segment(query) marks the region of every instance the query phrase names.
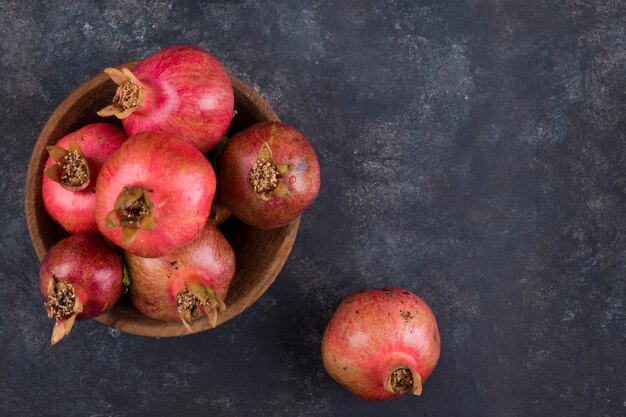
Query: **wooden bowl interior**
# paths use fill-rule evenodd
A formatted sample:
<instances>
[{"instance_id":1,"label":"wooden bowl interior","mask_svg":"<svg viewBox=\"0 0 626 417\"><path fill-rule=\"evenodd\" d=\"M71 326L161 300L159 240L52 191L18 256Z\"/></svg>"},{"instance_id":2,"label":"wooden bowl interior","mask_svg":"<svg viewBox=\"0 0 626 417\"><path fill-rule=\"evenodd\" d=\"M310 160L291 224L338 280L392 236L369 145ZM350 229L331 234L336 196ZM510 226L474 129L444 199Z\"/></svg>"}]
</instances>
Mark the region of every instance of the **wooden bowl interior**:
<instances>
[{"instance_id":1,"label":"wooden bowl interior","mask_svg":"<svg viewBox=\"0 0 626 417\"><path fill-rule=\"evenodd\" d=\"M114 118L102 119L95 112L109 103L115 91L115 86L104 73L100 73L73 91L57 108L44 127L35 145L28 169L25 193L25 205L27 222L33 246L40 261L50 246L69 235L47 215L42 201L41 184L44 164L48 156L45 147L54 144L65 135L89 123L106 121L121 126L121 122ZM218 325L238 315L256 301L273 282L285 263L293 246L299 225L299 218L289 225L273 230L258 230L248 226L233 217L219 227L233 247L236 257L236 271L226 301L227 309L219 315ZM156 337L188 335L181 323L158 321L141 315L124 295L113 309L96 318L99 322L122 331L139 335ZM252 89L236 77L231 76L235 97L236 114L228 132L229 137L254 123L279 119L269 105ZM193 333L210 329L207 319L197 319L192 325ZM137 62L133 61L120 67L134 68Z\"/></svg>"}]
</instances>

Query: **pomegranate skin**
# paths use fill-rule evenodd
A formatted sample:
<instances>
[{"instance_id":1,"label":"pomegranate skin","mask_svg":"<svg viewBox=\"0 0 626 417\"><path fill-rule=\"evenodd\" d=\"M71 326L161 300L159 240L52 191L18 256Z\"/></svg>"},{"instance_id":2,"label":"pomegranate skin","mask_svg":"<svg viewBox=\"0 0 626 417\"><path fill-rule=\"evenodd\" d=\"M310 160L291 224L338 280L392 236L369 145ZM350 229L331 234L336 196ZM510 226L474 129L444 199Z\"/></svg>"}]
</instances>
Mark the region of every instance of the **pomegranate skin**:
<instances>
[{"instance_id":1,"label":"pomegranate skin","mask_svg":"<svg viewBox=\"0 0 626 417\"><path fill-rule=\"evenodd\" d=\"M322 355L324 367L332 378L358 397L367 400L389 400L411 391L418 396L421 392L421 386L435 368L440 355L440 337L435 317L426 303L420 298L408 290L396 289L372 289L350 295L344 299L335 312L328 324L322 340ZM400 393L392 391L388 386L391 373L398 368L408 369L413 375L413 385Z\"/></svg>"},{"instance_id":2,"label":"pomegranate skin","mask_svg":"<svg viewBox=\"0 0 626 417\"><path fill-rule=\"evenodd\" d=\"M216 147L227 131L233 116L234 106L234 93L228 74L219 61L207 52L197 47L180 45L164 48L142 60L133 71L136 77L146 88L145 99L138 109L122 120L126 132L131 136L146 131L162 131L177 135L204 153Z\"/></svg>"},{"instance_id":3,"label":"pomegranate skin","mask_svg":"<svg viewBox=\"0 0 626 417\"><path fill-rule=\"evenodd\" d=\"M165 321L181 321L175 300L176 295L190 285L199 285L212 289L223 301L226 297L230 283L235 271L235 255L230 245L218 228L208 222L199 236L192 242L163 257L157 258L142 258L129 253L125 253L126 263L132 278L129 294L132 302L141 313L149 317Z\"/></svg>"},{"instance_id":4,"label":"pomegranate skin","mask_svg":"<svg viewBox=\"0 0 626 417\"><path fill-rule=\"evenodd\" d=\"M212 167L204 156L192 146L167 133L159 132L144 132L129 138L118 151L109 158L103 166L98 177L96 189L96 222L101 233L108 239L125 250L142 257L158 257L169 253L193 240L199 233L207 222L216 185L216 179ZM117 198L126 187L140 187L146 190L153 204L154 226L149 230L140 229L131 243L125 243L122 234L122 227L111 228L107 224L107 215L114 210Z\"/></svg>"},{"instance_id":5,"label":"pomegranate skin","mask_svg":"<svg viewBox=\"0 0 626 417\"><path fill-rule=\"evenodd\" d=\"M116 151L127 138L126 134L118 128L110 124L104 123L94 123L86 126L61 138L55 145L68 150L70 141L74 141L81 149L89 164L90 172L90 183L83 191L69 191L43 173L42 182L42 198L45 209L52 219L71 234L84 233L98 234L98 229L95 219L95 192L96 180L100 169L108 157ZM44 169L55 163L49 156L45 164Z\"/></svg>"},{"instance_id":6,"label":"pomegranate skin","mask_svg":"<svg viewBox=\"0 0 626 417\"><path fill-rule=\"evenodd\" d=\"M103 313L114 305L121 295L123 288L122 280L123 276L121 259L114 249L98 236L87 234L75 234L58 242L45 254L40 267L40 290L44 299L48 300L48 282L53 275L56 281L66 281L72 284L82 305L83 309L76 317L77 320L91 319Z\"/></svg>"},{"instance_id":7,"label":"pomegranate skin","mask_svg":"<svg viewBox=\"0 0 626 417\"><path fill-rule=\"evenodd\" d=\"M318 194L320 186L320 167L314 150L305 137L292 127L276 122L265 122L251 126L232 137L224 148L220 161L220 195L223 203L234 215L246 223L258 229L270 229L286 225L298 218L304 210L310 206ZM249 174L259 157L259 152L266 142L271 150L273 162L277 164L289 164L289 170L280 180L288 189L290 196L285 198L270 194L267 200L261 199L254 190L249 180Z\"/></svg>"}]
</instances>

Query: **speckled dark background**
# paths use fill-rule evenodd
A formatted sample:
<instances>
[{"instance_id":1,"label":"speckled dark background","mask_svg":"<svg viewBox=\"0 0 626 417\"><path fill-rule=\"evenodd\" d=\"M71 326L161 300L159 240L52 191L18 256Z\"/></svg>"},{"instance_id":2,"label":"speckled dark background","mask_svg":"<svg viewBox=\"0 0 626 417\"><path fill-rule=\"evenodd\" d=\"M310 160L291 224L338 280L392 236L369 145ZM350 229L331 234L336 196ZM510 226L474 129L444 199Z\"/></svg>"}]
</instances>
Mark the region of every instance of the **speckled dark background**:
<instances>
[{"instance_id":1,"label":"speckled dark background","mask_svg":"<svg viewBox=\"0 0 626 417\"><path fill-rule=\"evenodd\" d=\"M0 5L2 177L0 188L2 266L0 273L0 416L197 416L626 416L626 215L626 6L622 0L506 1L364 1L222 2L200 5L195 2L151 1L43 2L3 1ZM32 146L49 115L70 91L105 67L142 57L166 45L192 43L214 53L227 68L262 93L284 121L303 131L317 149L324 180L318 200L305 215L293 253L274 285L250 310L218 329L189 337L158 340L127 335L93 322L80 322L69 337L53 349L49 348L50 325L37 290L38 263L27 233L23 204L25 175ZM438 318L443 343L440 363L418 398L405 397L389 403L367 403L352 397L324 373L318 349L324 327L342 296L372 286L400 286L415 291L428 301Z\"/></svg>"}]
</instances>

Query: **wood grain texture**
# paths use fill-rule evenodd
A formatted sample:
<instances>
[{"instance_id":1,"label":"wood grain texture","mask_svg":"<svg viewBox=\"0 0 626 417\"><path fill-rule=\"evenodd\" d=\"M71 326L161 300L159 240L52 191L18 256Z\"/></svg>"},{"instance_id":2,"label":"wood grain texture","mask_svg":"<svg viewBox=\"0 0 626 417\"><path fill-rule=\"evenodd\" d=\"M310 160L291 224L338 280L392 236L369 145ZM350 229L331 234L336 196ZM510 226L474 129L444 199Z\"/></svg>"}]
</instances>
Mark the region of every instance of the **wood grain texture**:
<instances>
[{"instance_id":1,"label":"wood grain texture","mask_svg":"<svg viewBox=\"0 0 626 417\"><path fill-rule=\"evenodd\" d=\"M68 234L49 217L44 208L41 196L41 183L44 164L48 156L45 147L54 144L63 136L87 124L105 120L121 127L120 122L113 118L103 119L96 115L96 111L109 103L115 91L115 86L104 73L100 73L77 88L57 107L43 128L33 150L28 168L25 195L26 217L32 244L40 261L50 247ZM272 230L256 230L232 217L220 227L235 251L237 265L235 275L225 302L228 308L218 316L218 325L238 315L250 306L268 289L283 267L292 249L299 227L300 218L286 226ZM178 336L189 334L181 323L158 321L141 315L124 295L113 309L96 318L99 322L122 331L138 335L155 337ZM231 75L235 98L236 113L228 133L229 137L254 123L279 119L270 106L251 88L238 78ZM195 320L192 326L193 333L209 329L208 319ZM134 68L137 60L118 67Z\"/></svg>"}]
</instances>

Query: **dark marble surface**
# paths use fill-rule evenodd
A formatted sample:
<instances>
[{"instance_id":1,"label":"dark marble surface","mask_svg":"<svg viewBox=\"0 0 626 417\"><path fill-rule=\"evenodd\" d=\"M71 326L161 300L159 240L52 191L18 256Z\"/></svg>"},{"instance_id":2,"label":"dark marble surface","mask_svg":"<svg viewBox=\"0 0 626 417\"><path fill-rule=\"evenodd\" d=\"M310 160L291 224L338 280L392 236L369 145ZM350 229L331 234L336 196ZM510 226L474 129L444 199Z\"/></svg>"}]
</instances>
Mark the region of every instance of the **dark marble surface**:
<instances>
[{"instance_id":1,"label":"dark marble surface","mask_svg":"<svg viewBox=\"0 0 626 417\"><path fill-rule=\"evenodd\" d=\"M202 415L225 416L626 416L626 216L626 33L626 9L622 0L506 1L432 1L428 1L202 2L147 1L47 2L3 1L0 6L2 164L8 171L0 182L2 268L0 272L0 416L147 416ZM307 135L318 152L323 174L322 194L304 217L294 252L274 285L250 310L218 329L189 337L158 340L127 335L93 322L80 322L69 337L53 349L49 347L51 323L45 316L37 286L38 263L29 241L24 215L23 194L28 158L38 133L53 110L71 90L107 66L142 57L165 45L191 43L213 52L227 68L257 89L284 119ZM321 364L319 347L324 326L341 298L354 291L375 286L400 286L414 291L428 301L438 318L443 341L441 361L418 399L406 397L388 403L366 403L351 396L327 376Z\"/></svg>"}]
</instances>

